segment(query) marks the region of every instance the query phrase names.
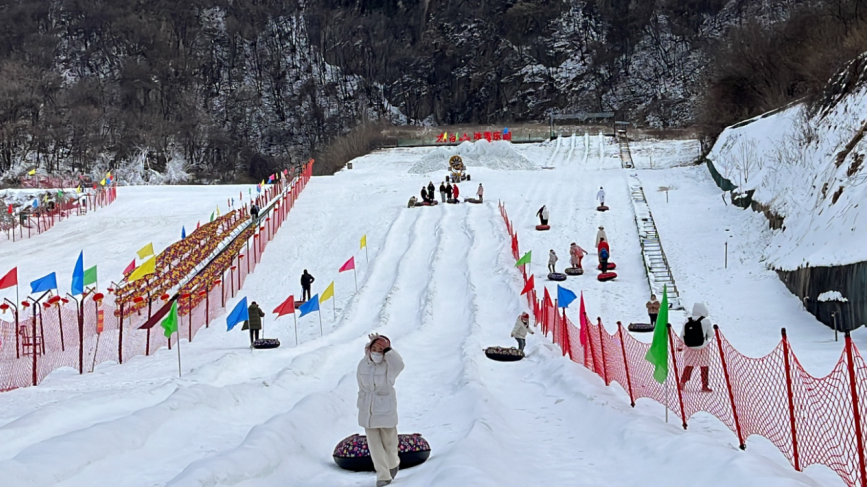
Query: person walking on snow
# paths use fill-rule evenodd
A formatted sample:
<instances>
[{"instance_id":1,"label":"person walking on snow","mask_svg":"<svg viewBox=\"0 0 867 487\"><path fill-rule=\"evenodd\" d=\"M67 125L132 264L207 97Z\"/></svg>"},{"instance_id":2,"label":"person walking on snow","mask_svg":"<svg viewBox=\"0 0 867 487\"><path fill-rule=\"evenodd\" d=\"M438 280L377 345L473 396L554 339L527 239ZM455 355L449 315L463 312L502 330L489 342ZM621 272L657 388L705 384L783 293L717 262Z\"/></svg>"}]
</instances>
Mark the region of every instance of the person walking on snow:
<instances>
[{"instance_id":1,"label":"person walking on snow","mask_svg":"<svg viewBox=\"0 0 867 487\"><path fill-rule=\"evenodd\" d=\"M483 203L483 199L484 189L481 183L480 183L476 193L479 201Z\"/></svg>"},{"instance_id":2,"label":"person walking on snow","mask_svg":"<svg viewBox=\"0 0 867 487\"><path fill-rule=\"evenodd\" d=\"M600 185L600 190L598 191L596 199L600 201L600 206L605 206L605 193L604 189Z\"/></svg>"},{"instance_id":3,"label":"person walking on snow","mask_svg":"<svg viewBox=\"0 0 867 487\"><path fill-rule=\"evenodd\" d=\"M446 186L446 193L448 201L453 199L453 188L451 184L452 183L447 183Z\"/></svg>"},{"instance_id":4,"label":"person walking on snow","mask_svg":"<svg viewBox=\"0 0 867 487\"><path fill-rule=\"evenodd\" d=\"M607 241L603 238L600 242L597 248L601 270L602 274L607 272L608 262L610 255L610 248Z\"/></svg>"},{"instance_id":5,"label":"person walking on snow","mask_svg":"<svg viewBox=\"0 0 867 487\"><path fill-rule=\"evenodd\" d=\"M701 392L713 392L709 385L709 371L711 352L707 347L713 336L712 324L708 318L709 312L707 306L703 303L694 303L692 314L685 323L680 337L684 344L683 357L685 365L680 383L682 390L690 379L694 368L700 367L702 386Z\"/></svg>"},{"instance_id":6,"label":"person walking on snow","mask_svg":"<svg viewBox=\"0 0 867 487\"><path fill-rule=\"evenodd\" d=\"M241 328L245 330L249 329L250 333L250 342L252 347L254 341L259 340L259 334L262 327L262 318L266 315L259 307L257 303L254 300L248 307L248 319Z\"/></svg>"},{"instance_id":7,"label":"person walking on snow","mask_svg":"<svg viewBox=\"0 0 867 487\"><path fill-rule=\"evenodd\" d=\"M424 203L425 201L425 203L429 202L428 197L428 193L427 189L423 186L421 190L421 197Z\"/></svg>"},{"instance_id":8,"label":"person walking on snow","mask_svg":"<svg viewBox=\"0 0 867 487\"><path fill-rule=\"evenodd\" d=\"M305 268L301 277L302 293L302 301L307 302L311 297L311 286L315 279L312 275L311 276Z\"/></svg>"},{"instance_id":9,"label":"person walking on snow","mask_svg":"<svg viewBox=\"0 0 867 487\"><path fill-rule=\"evenodd\" d=\"M529 313L524 312L518 317L511 333L511 337L515 338L518 344L518 349L523 353L526 343L526 339L527 333L534 334L534 333L529 324Z\"/></svg>"},{"instance_id":10,"label":"person walking on snow","mask_svg":"<svg viewBox=\"0 0 867 487\"><path fill-rule=\"evenodd\" d=\"M454 194L454 198L455 202L458 202L459 200L459 196L460 192L457 183L455 183L453 187Z\"/></svg>"},{"instance_id":11,"label":"person walking on snow","mask_svg":"<svg viewBox=\"0 0 867 487\"><path fill-rule=\"evenodd\" d=\"M646 304L647 311L649 316L651 325L655 326L656 320L661 306L655 294L652 294L650 300Z\"/></svg>"},{"instance_id":12,"label":"person walking on snow","mask_svg":"<svg viewBox=\"0 0 867 487\"><path fill-rule=\"evenodd\" d=\"M446 183L442 182L439 187L439 191L441 198L441 202L444 203L446 202L446 189L445 184Z\"/></svg>"},{"instance_id":13,"label":"person walking on snow","mask_svg":"<svg viewBox=\"0 0 867 487\"><path fill-rule=\"evenodd\" d=\"M589 253L574 242L571 243L569 252L570 254L570 262L572 267L582 269L582 258Z\"/></svg>"},{"instance_id":14,"label":"person walking on snow","mask_svg":"<svg viewBox=\"0 0 867 487\"><path fill-rule=\"evenodd\" d=\"M365 354L357 368L357 378L359 389L357 402L359 426L364 427L370 453L377 475L376 487L381 487L391 484L398 472L399 466L397 425L398 421L396 392L394 386L396 379L404 368L404 363L400 355L392 348L389 338L374 333L369 336L369 342L365 347Z\"/></svg>"},{"instance_id":15,"label":"person walking on snow","mask_svg":"<svg viewBox=\"0 0 867 487\"><path fill-rule=\"evenodd\" d=\"M554 250L550 248L549 255L548 268L550 273L556 273L555 269L558 258Z\"/></svg>"},{"instance_id":16,"label":"person walking on snow","mask_svg":"<svg viewBox=\"0 0 867 487\"><path fill-rule=\"evenodd\" d=\"M540 218L541 225L548 225L549 216L549 212L548 211L547 206L543 205L539 210L536 215Z\"/></svg>"},{"instance_id":17,"label":"person walking on snow","mask_svg":"<svg viewBox=\"0 0 867 487\"><path fill-rule=\"evenodd\" d=\"M252 217L255 221L259 219L259 214L260 210L256 204L252 204L250 209L250 213Z\"/></svg>"},{"instance_id":18,"label":"person walking on snow","mask_svg":"<svg viewBox=\"0 0 867 487\"><path fill-rule=\"evenodd\" d=\"M607 236L603 226L599 226L598 229L596 237L596 246L598 247L599 243L603 240L607 240Z\"/></svg>"},{"instance_id":19,"label":"person walking on snow","mask_svg":"<svg viewBox=\"0 0 867 487\"><path fill-rule=\"evenodd\" d=\"M429 185L427 186L427 190L429 198L432 203L435 199L435 189L436 189L432 181L429 181Z\"/></svg>"}]
</instances>

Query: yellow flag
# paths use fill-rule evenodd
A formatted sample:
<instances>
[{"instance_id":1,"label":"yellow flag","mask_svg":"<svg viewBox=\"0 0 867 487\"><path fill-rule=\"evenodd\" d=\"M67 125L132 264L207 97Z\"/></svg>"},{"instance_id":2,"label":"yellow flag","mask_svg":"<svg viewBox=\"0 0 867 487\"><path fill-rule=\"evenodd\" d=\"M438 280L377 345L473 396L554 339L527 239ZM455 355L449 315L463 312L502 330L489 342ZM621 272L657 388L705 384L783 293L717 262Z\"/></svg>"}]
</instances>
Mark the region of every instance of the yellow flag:
<instances>
[{"instance_id":1,"label":"yellow flag","mask_svg":"<svg viewBox=\"0 0 867 487\"><path fill-rule=\"evenodd\" d=\"M322 294L319 300L321 304L322 303L331 298L333 298L334 294L334 283L333 280Z\"/></svg>"},{"instance_id":2,"label":"yellow flag","mask_svg":"<svg viewBox=\"0 0 867 487\"><path fill-rule=\"evenodd\" d=\"M106 178L111 178L111 172L109 171L106 176Z\"/></svg>"},{"instance_id":3,"label":"yellow flag","mask_svg":"<svg viewBox=\"0 0 867 487\"><path fill-rule=\"evenodd\" d=\"M100 183L103 187L106 184L106 180L104 179L102 179Z\"/></svg>"},{"instance_id":4,"label":"yellow flag","mask_svg":"<svg viewBox=\"0 0 867 487\"><path fill-rule=\"evenodd\" d=\"M265 180L263 179L260 184L260 186L264 187L265 185Z\"/></svg>"},{"instance_id":5,"label":"yellow flag","mask_svg":"<svg viewBox=\"0 0 867 487\"><path fill-rule=\"evenodd\" d=\"M360 248L365 248L367 245L366 239L366 235L367 234L363 235L360 241Z\"/></svg>"},{"instance_id":6,"label":"yellow flag","mask_svg":"<svg viewBox=\"0 0 867 487\"><path fill-rule=\"evenodd\" d=\"M219 205L217 205L216 212L216 214L219 218L220 214Z\"/></svg>"},{"instance_id":7,"label":"yellow flag","mask_svg":"<svg viewBox=\"0 0 867 487\"><path fill-rule=\"evenodd\" d=\"M34 170L29 171L28 174L29 175L35 175L36 173L36 169L32 169Z\"/></svg>"},{"instance_id":8,"label":"yellow flag","mask_svg":"<svg viewBox=\"0 0 867 487\"><path fill-rule=\"evenodd\" d=\"M156 257L154 256L149 259L142 264L131 273L128 278L128 282L134 282L138 280L147 275L155 273L155 267Z\"/></svg>"},{"instance_id":9,"label":"yellow flag","mask_svg":"<svg viewBox=\"0 0 867 487\"><path fill-rule=\"evenodd\" d=\"M154 251L153 244L149 243L137 252L138 258L143 259L147 257L147 256L154 255Z\"/></svg>"}]
</instances>

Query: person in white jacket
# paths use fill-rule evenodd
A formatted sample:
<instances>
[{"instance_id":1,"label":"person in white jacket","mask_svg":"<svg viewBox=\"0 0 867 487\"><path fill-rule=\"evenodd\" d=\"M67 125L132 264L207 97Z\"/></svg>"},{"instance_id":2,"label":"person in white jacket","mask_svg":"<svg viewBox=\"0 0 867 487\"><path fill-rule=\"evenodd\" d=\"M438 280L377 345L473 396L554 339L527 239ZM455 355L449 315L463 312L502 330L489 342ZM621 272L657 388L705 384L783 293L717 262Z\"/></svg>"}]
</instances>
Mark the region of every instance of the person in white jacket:
<instances>
[{"instance_id":1,"label":"person in white jacket","mask_svg":"<svg viewBox=\"0 0 867 487\"><path fill-rule=\"evenodd\" d=\"M370 341L365 348L365 355L357 367L357 378L359 388L357 406L359 411L358 420L360 426L364 427L370 453L377 475L376 487L382 487L390 484L397 474L399 465L397 424L398 420L396 392L394 386L397 377L404 368L404 363L400 355L392 348L388 338L377 334L370 334Z\"/></svg>"},{"instance_id":2,"label":"person in white jacket","mask_svg":"<svg viewBox=\"0 0 867 487\"><path fill-rule=\"evenodd\" d=\"M549 209L548 211L547 206L544 205L537 211L536 216L540 217L540 224L544 226L544 225L548 225L549 217Z\"/></svg>"},{"instance_id":3,"label":"person in white jacket","mask_svg":"<svg viewBox=\"0 0 867 487\"><path fill-rule=\"evenodd\" d=\"M707 306L703 303L694 303L692 314L684 325L680 337L686 347L683 351L684 367L683 373L680 383L682 389L690 379L694 368L699 367L701 371L702 392L713 392L709 385L709 369L711 357L711 350L707 348L714 335L712 323L708 318L709 312Z\"/></svg>"},{"instance_id":4,"label":"person in white jacket","mask_svg":"<svg viewBox=\"0 0 867 487\"><path fill-rule=\"evenodd\" d=\"M479 201L483 203L483 199L484 189L481 183L480 183L477 190L477 194L476 192Z\"/></svg>"},{"instance_id":5,"label":"person in white jacket","mask_svg":"<svg viewBox=\"0 0 867 487\"><path fill-rule=\"evenodd\" d=\"M523 312L517 319L515 324L511 333L511 337L516 339L518 344L518 348L522 353L526 344L526 339L527 333L534 334L534 333L529 324L529 315L527 312Z\"/></svg>"},{"instance_id":6,"label":"person in white jacket","mask_svg":"<svg viewBox=\"0 0 867 487\"><path fill-rule=\"evenodd\" d=\"M600 189L597 194L597 195L596 199L600 201L600 205L603 206L605 205L605 192L602 186Z\"/></svg>"},{"instance_id":7,"label":"person in white jacket","mask_svg":"<svg viewBox=\"0 0 867 487\"><path fill-rule=\"evenodd\" d=\"M599 226L598 229L596 237L596 241L595 245L598 249L599 244L603 238L606 241L608 241L606 233L603 226Z\"/></svg>"},{"instance_id":8,"label":"person in white jacket","mask_svg":"<svg viewBox=\"0 0 867 487\"><path fill-rule=\"evenodd\" d=\"M556 262L558 261L558 257L553 249L550 249L549 256L548 266L549 272L554 273L556 273Z\"/></svg>"}]
</instances>

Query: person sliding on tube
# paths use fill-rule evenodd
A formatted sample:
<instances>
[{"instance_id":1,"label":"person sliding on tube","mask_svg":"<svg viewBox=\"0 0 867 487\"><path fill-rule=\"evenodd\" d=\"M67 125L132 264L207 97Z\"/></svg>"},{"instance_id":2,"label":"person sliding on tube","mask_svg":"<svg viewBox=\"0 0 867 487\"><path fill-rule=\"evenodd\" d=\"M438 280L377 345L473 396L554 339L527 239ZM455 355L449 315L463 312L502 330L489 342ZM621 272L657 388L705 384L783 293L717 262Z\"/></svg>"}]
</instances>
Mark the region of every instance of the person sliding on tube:
<instances>
[{"instance_id":1,"label":"person sliding on tube","mask_svg":"<svg viewBox=\"0 0 867 487\"><path fill-rule=\"evenodd\" d=\"M572 267L575 268L582 269L582 258L589 253L574 242L570 245L570 262Z\"/></svg>"},{"instance_id":2,"label":"person sliding on tube","mask_svg":"<svg viewBox=\"0 0 867 487\"><path fill-rule=\"evenodd\" d=\"M301 277L302 293L302 301L306 302L311 296L311 286L315 279L312 275L311 276L305 268Z\"/></svg>"},{"instance_id":3,"label":"person sliding on tube","mask_svg":"<svg viewBox=\"0 0 867 487\"><path fill-rule=\"evenodd\" d=\"M527 312L523 312L518 318L511 333L511 337L516 339L518 345L518 349L523 353L526 343L526 339L527 333L534 334L534 333L529 324L529 315Z\"/></svg>"},{"instance_id":4,"label":"person sliding on tube","mask_svg":"<svg viewBox=\"0 0 867 487\"><path fill-rule=\"evenodd\" d=\"M603 237L603 239L600 242L597 249L598 251L599 260L601 267L601 273L607 273L608 262L610 255L610 249L608 244Z\"/></svg>"},{"instance_id":5,"label":"person sliding on tube","mask_svg":"<svg viewBox=\"0 0 867 487\"><path fill-rule=\"evenodd\" d=\"M549 253L549 255L548 268L551 273L556 273L556 269L555 269L558 258L554 250L552 248Z\"/></svg>"},{"instance_id":6,"label":"person sliding on tube","mask_svg":"<svg viewBox=\"0 0 867 487\"><path fill-rule=\"evenodd\" d=\"M549 215L548 208L544 205L538 210L536 215L540 218L541 225L546 226L544 225L548 225Z\"/></svg>"},{"instance_id":7,"label":"person sliding on tube","mask_svg":"<svg viewBox=\"0 0 867 487\"><path fill-rule=\"evenodd\" d=\"M429 202L428 197L428 193L427 189L423 186L421 190L421 197L424 203L425 201L425 203Z\"/></svg>"},{"instance_id":8,"label":"person sliding on tube","mask_svg":"<svg viewBox=\"0 0 867 487\"><path fill-rule=\"evenodd\" d=\"M605 193L604 189L600 185L600 189L598 193L596 198L600 201L600 206L605 206Z\"/></svg>"}]
</instances>

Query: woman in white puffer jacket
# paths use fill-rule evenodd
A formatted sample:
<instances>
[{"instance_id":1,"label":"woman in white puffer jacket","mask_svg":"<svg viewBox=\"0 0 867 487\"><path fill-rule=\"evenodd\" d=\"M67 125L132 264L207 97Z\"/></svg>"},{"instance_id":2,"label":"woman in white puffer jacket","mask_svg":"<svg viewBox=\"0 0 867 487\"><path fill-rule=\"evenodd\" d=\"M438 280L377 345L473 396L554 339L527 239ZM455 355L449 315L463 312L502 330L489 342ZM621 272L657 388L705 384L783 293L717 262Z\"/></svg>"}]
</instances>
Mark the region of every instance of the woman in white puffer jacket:
<instances>
[{"instance_id":1,"label":"woman in white puffer jacket","mask_svg":"<svg viewBox=\"0 0 867 487\"><path fill-rule=\"evenodd\" d=\"M399 464L397 425L398 421L396 393L394 386L397 377L404 368L404 364L400 355L392 348L388 338L377 334L370 334L370 341L365 348L365 355L357 367L357 377L359 388L357 404L359 425L365 428L369 449L377 474L376 487L382 487L391 483L397 473Z\"/></svg>"}]
</instances>

